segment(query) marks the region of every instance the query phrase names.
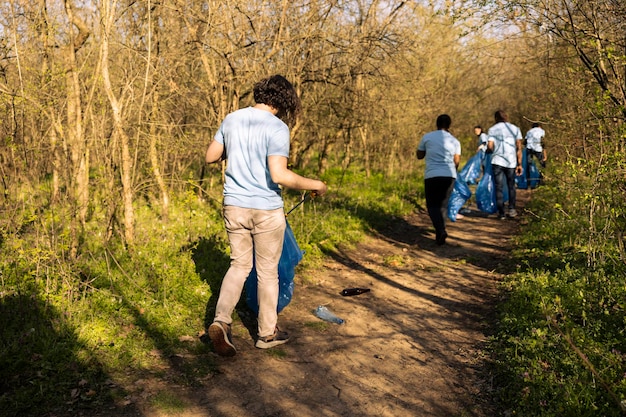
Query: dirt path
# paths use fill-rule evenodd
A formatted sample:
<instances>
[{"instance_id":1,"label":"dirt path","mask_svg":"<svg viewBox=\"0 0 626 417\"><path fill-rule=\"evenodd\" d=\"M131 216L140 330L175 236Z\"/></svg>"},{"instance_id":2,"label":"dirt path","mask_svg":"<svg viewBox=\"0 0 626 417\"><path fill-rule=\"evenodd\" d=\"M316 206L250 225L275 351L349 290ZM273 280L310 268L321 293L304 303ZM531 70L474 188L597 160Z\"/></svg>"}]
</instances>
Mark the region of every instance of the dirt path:
<instances>
[{"instance_id":1,"label":"dirt path","mask_svg":"<svg viewBox=\"0 0 626 417\"><path fill-rule=\"evenodd\" d=\"M491 385L481 372L484 362L483 346L496 298L499 266L506 258L509 248L509 237L517 228L518 220L500 220L474 213L448 226L449 237L447 246L436 246L427 213L417 213L405 219L397 219L378 235L367 239L356 248L338 253L308 279L315 284L297 287L292 302L281 314L279 322L292 336L290 343L272 351L261 351L255 348L247 329L238 321L233 326L234 342L238 349L236 358L222 358L209 353L218 364L219 373L208 378L200 388L179 390L177 394L189 406L184 413L155 412L138 404L142 416L235 417L240 416L268 417L289 416L387 416L391 417L426 416L442 417L457 416L487 417L495 415L487 396ZM312 310L322 304L347 322L342 325L330 324L315 318ZM347 287L368 287L372 292L352 297L341 297L338 292ZM529 196L521 190L518 198L523 201Z\"/></svg>"}]
</instances>

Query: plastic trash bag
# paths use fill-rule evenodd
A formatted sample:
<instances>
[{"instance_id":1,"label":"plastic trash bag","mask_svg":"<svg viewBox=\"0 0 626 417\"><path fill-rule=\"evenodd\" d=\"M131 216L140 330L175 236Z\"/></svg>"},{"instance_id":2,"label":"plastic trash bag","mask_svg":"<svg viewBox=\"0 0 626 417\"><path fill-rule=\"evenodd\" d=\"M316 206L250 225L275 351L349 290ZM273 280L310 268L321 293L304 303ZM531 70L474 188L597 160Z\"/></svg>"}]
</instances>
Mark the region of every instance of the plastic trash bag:
<instances>
[{"instance_id":1,"label":"plastic trash bag","mask_svg":"<svg viewBox=\"0 0 626 417\"><path fill-rule=\"evenodd\" d=\"M531 159L530 163L528 165L528 184L532 190L533 189L536 188L539 184L541 179L541 175L537 167L534 159Z\"/></svg>"},{"instance_id":2,"label":"plastic trash bag","mask_svg":"<svg viewBox=\"0 0 626 417\"><path fill-rule=\"evenodd\" d=\"M491 162L491 155L487 154L485 161L485 166L484 173L476 189L475 195L476 197L476 202L479 210L493 215L497 210L496 185L495 177L493 173L493 168ZM504 180L503 195L503 204L509 201L509 191L507 182Z\"/></svg>"},{"instance_id":3,"label":"plastic trash bag","mask_svg":"<svg viewBox=\"0 0 626 417\"><path fill-rule=\"evenodd\" d=\"M293 296L294 286L295 268L303 258L303 252L299 247L289 223L287 221L285 232L284 242L281 255L278 266L279 292L277 312L282 311L290 302ZM247 305L258 315L257 278L257 273L254 265L245 283Z\"/></svg>"},{"instance_id":4,"label":"plastic trash bag","mask_svg":"<svg viewBox=\"0 0 626 417\"><path fill-rule=\"evenodd\" d=\"M468 184L476 184L481 174L482 168L482 161L484 158L485 152L480 151L470 158L459 172L457 178L463 181Z\"/></svg>"},{"instance_id":5,"label":"plastic trash bag","mask_svg":"<svg viewBox=\"0 0 626 417\"><path fill-rule=\"evenodd\" d=\"M455 181L454 187L449 198L447 211L448 217L451 221L455 222L459 211L470 197L471 195L471 191L467 183L457 177Z\"/></svg>"},{"instance_id":6,"label":"plastic trash bag","mask_svg":"<svg viewBox=\"0 0 626 417\"><path fill-rule=\"evenodd\" d=\"M491 154L487 154L485 160L483 176L479 182L475 192L475 197L478 209L483 212L491 214L495 213L497 211L496 200L495 181L493 173L493 169L491 163Z\"/></svg>"}]
</instances>

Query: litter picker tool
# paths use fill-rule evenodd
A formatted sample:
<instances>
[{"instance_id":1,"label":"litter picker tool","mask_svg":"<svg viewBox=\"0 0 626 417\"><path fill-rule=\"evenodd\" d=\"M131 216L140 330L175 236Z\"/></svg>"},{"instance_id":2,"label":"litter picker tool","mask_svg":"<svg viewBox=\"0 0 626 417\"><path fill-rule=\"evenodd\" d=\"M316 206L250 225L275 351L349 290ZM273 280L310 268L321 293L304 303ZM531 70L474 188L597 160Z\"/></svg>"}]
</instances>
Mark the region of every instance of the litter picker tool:
<instances>
[{"instance_id":1,"label":"litter picker tool","mask_svg":"<svg viewBox=\"0 0 626 417\"><path fill-rule=\"evenodd\" d=\"M305 193L301 200L292 208L287 212L285 216L287 216L302 204L305 202L310 200L316 196L315 192L309 192Z\"/></svg>"}]
</instances>

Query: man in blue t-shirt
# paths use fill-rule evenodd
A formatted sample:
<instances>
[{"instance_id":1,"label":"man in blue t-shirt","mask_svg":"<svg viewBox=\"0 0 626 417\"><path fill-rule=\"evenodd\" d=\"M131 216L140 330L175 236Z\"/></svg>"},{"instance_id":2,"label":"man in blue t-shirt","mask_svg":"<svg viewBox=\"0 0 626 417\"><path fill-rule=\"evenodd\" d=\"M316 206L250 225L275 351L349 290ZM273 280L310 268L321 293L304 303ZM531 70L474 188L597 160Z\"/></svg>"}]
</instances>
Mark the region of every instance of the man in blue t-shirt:
<instances>
[{"instance_id":1,"label":"man in blue t-shirt","mask_svg":"<svg viewBox=\"0 0 626 417\"><path fill-rule=\"evenodd\" d=\"M542 143L542 141L545 136L545 131L538 122L534 122L531 129L527 131L525 138L526 141L527 157L528 164L530 164L533 157L535 157L540 163L542 167L545 167L547 156L545 149Z\"/></svg>"},{"instance_id":2,"label":"man in blue t-shirt","mask_svg":"<svg viewBox=\"0 0 626 417\"><path fill-rule=\"evenodd\" d=\"M508 187L508 210L507 215L512 218L517 216L516 205L516 194L515 175L522 175L522 137L520 129L515 125L508 122L508 116L503 110L497 110L494 115L496 123L488 130L488 148L492 153L492 165L496 188L496 204L498 212L498 216L501 220L506 218L504 207L504 189L505 183Z\"/></svg>"},{"instance_id":3,"label":"man in blue t-shirt","mask_svg":"<svg viewBox=\"0 0 626 417\"><path fill-rule=\"evenodd\" d=\"M443 114L438 116L436 122L437 130L428 133L423 136L417 148L417 159L425 159L426 164L424 178L426 203L428 212L436 232L436 244L441 245L445 244L447 236L445 221L449 197L453 189L461 154L461 144L449 131L451 124L451 119L449 115Z\"/></svg>"},{"instance_id":4,"label":"man in blue t-shirt","mask_svg":"<svg viewBox=\"0 0 626 417\"><path fill-rule=\"evenodd\" d=\"M258 286L258 338L255 344L257 348L266 349L285 343L289 340L287 333L279 330L277 323L277 309L279 292L278 265L282 250L286 225L280 186L301 190L311 190L321 197L327 190L327 185L321 181L300 176L289 169L287 164L290 144L289 127L282 119L293 123L300 109L300 100L292 84L281 75L274 75L256 83L253 90L256 105L238 110L226 116L206 151L206 162L211 164L227 158L227 166L225 174L223 215L231 250L230 266L222 281L213 323L208 327L208 333L216 352L224 356L232 356L236 354L231 335L232 314L242 292L246 280L255 261Z\"/></svg>"}]
</instances>

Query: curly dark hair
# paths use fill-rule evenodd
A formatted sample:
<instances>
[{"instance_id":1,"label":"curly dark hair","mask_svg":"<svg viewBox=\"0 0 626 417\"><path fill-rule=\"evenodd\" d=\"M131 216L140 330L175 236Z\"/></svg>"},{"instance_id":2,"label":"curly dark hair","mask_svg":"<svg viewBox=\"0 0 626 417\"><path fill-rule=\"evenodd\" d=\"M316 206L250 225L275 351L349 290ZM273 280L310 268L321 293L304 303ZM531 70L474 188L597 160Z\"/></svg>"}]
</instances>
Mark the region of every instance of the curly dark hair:
<instances>
[{"instance_id":1,"label":"curly dark hair","mask_svg":"<svg viewBox=\"0 0 626 417\"><path fill-rule=\"evenodd\" d=\"M273 75L257 82L254 86L253 91L254 99L257 104L266 104L278 110L277 116L285 121L289 124L294 123L301 109L301 103L294 87L286 78L280 75Z\"/></svg>"},{"instance_id":2,"label":"curly dark hair","mask_svg":"<svg viewBox=\"0 0 626 417\"><path fill-rule=\"evenodd\" d=\"M494 117L496 123L503 122L508 122L508 116L506 112L502 110L499 110L495 112Z\"/></svg>"}]
</instances>

